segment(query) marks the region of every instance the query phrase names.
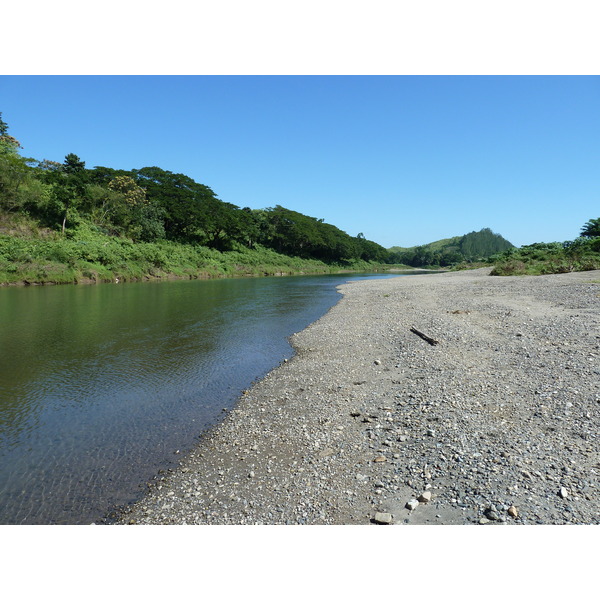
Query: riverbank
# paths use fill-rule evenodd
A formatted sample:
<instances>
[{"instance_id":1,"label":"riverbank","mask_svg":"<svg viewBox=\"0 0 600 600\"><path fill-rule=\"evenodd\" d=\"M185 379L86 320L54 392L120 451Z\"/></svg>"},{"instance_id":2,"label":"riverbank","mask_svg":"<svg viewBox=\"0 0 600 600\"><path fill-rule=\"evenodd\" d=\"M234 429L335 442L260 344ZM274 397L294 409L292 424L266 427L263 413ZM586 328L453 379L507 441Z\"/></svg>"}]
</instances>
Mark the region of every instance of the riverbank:
<instances>
[{"instance_id":1,"label":"riverbank","mask_svg":"<svg viewBox=\"0 0 600 600\"><path fill-rule=\"evenodd\" d=\"M238 245L237 250L221 251L203 246L178 243L172 241L142 242L135 243L127 239L87 233L85 229L73 238L63 238L56 235L23 237L0 234L0 286L115 283L188 279L205 279L262 276L275 276L373 271L388 269L388 265L361 260L347 261L343 263L328 263L318 260L285 255L264 247L248 248Z\"/></svg>"},{"instance_id":2,"label":"riverbank","mask_svg":"<svg viewBox=\"0 0 600 600\"><path fill-rule=\"evenodd\" d=\"M123 512L120 522L136 524L430 524L533 524L600 523L598 431L600 423L600 271L529 277L488 277L489 269L356 282L340 286L344 298L320 320L291 337L297 355L248 390L221 424L203 437L198 447L182 460L177 471L157 476L144 499ZM437 341L433 346L411 331L411 326Z\"/></svg>"}]
</instances>

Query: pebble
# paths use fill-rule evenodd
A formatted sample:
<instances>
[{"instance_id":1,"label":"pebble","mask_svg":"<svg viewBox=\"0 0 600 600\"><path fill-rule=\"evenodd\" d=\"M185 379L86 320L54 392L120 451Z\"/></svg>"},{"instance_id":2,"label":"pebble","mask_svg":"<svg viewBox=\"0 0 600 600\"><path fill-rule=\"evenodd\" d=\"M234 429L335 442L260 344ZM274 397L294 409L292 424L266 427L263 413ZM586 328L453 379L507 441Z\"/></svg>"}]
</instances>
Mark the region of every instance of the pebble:
<instances>
[{"instance_id":1,"label":"pebble","mask_svg":"<svg viewBox=\"0 0 600 600\"><path fill-rule=\"evenodd\" d=\"M600 430L598 366L600 315L600 287L584 281L600 280L600 271L533 277L488 277L488 269L358 282L341 286L344 298L320 320L291 338L298 354L283 368L277 368L247 390L225 420L200 440L199 447L188 456L179 455L180 467L158 474L144 499L124 511L120 522L210 524L364 524L374 521L376 503L385 498L384 514L392 505L414 511L420 502L424 519L434 498L438 524L541 524L600 524L600 470L595 465ZM413 323L420 323L419 329L443 339L445 351L427 346L409 331ZM373 369L372 353L385 368ZM459 319L449 311L468 311ZM377 298L390 295L384 306ZM432 493L426 504L425 491Z\"/></svg>"},{"instance_id":2,"label":"pebble","mask_svg":"<svg viewBox=\"0 0 600 600\"><path fill-rule=\"evenodd\" d=\"M419 496L418 501L422 503L427 503L431 500L432 496L432 495L431 491L427 490L429 491L425 491Z\"/></svg>"},{"instance_id":3,"label":"pebble","mask_svg":"<svg viewBox=\"0 0 600 600\"><path fill-rule=\"evenodd\" d=\"M496 510L492 508L488 508L485 512L485 517L490 520L492 521L496 521L500 520L500 516L496 511Z\"/></svg>"},{"instance_id":4,"label":"pebble","mask_svg":"<svg viewBox=\"0 0 600 600\"><path fill-rule=\"evenodd\" d=\"M412 511L413 510L415 510L419 505L419 500L413 498L406 503L405 507Z\"/></svg>"},{"instance_id":5,"label":"pebble","mask_svg":"<svg viewBox=\"0 0 600 600\"><path fill-rule=\"evenodd\" d=\"M383 524L389 524L392 522L393 518L392 514L388 513L377 512L375 515L374 520L376 523Z\"/></svg>"}]
</instances>

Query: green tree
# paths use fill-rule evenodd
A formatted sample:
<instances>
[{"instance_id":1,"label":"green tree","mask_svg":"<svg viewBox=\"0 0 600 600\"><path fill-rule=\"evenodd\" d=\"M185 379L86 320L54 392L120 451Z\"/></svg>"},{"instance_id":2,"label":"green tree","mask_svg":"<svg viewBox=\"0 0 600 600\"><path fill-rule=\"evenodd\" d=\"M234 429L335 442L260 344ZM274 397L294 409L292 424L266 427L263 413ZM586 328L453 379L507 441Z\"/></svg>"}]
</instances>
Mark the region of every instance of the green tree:
<instances>
[{"instance_id":1,"label":"green tree","mask_svg":"<svg viewBox=\"0 0 600 600\"><path fill-rule=\"evenodd\" d=\"M205 217L203 203L217 200L214 192L206 186L198 183L186 175L173 173L156 167L145 167L131 172L137 184L145 189L148 198L162 208L164 212L164 226L167 237L173 240L202 242L205 235L203 228Z\"/></svg>"},{"instance_id":2,"label":"green tree","mask_svg":"<svg viewBox=\"0 0 600 600\"><path fill-rule=\"evenodd\" d=\"M85 162L80 160L78 156L70 152L65 158L63 164L62 170L66 173L71 174L82 174L85 170Z\"/></svg>"},{"instance_id":3,"label":"green tree","mask_svg":"<svg viewBox=\"0 0 600 600\"><path fill-rule=\"evenodd\" d=\"M45 181L52 186L53 197L46 207L46 218L52 223L60 222L62 233L65 233L67 222L77 220L78 214L78 207L83 203L86 196L86 186L88 182L87 173L85 169L85 162L81 161L77 155L71 153L66 156L64 161L59 169L51 169L45 172Z\"/></svg>"},{"instance_id":4,"label":"green tree","mask_svg":"<svg viewBox=\"0 0 600 600\"><path fill-rule=\"evenodd\" d=\"M0 111L0 155L11 154L17 154L19 149L22 147L18 140L8 134L8 125L2 118L2 114Z\"/></svg>"},{"instance_id":5,"label":"green tree","mask_svg":"<svg viewBox=\"0 0 600 600\"><path fill-rule=\"evenodd\" d=\"M16 153L7 152L5 153L0 153L0 208L7 211L12 211L19 210L24 206L23 187L30 177L28 168L23 158Z\"/></svg>"},{"instance_id":6,"label":"green tree","mask_svg":"<svg viewBox=\"0 0 600 600\"><path fill-rule=\"evenodd\" d=\"M19 210L23 208L27 195L23 193L25 184L31 179L30 170L27 164L27 160L20 156L19 151L21 147L20 142L8 134L8 125L2 118L2 114L0 111L0 208L9 211Z\"/></svg>"},{"instance_id":7,"label":"green tree","mask_svg":"<svg viewBox=\"0 0 600 600\"><path fill-rule=\"evenodd\" d=\"M596 237L600 237L600 218L592 219L587 222L583 227L580 235L584 237L592 238Z\"/></svg>"}]
</instances>

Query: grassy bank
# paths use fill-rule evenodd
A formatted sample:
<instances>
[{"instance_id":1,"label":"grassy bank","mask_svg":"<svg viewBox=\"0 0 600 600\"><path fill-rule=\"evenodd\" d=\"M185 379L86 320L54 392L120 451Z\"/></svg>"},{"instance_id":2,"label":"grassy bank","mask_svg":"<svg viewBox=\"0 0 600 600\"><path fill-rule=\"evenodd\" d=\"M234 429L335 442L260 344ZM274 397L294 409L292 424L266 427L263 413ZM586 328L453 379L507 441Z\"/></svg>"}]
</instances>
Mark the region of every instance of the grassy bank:
<instances>
[{"instance_id":1,"label":"grassy bank","mask_svg":"<svg viewBox=\"0 0 600 600\"><path fill-rule=\"evenodd\" d=\"M316 274L338 272L342 270L372 270L382 266L360 261L341 265L283 255L266 248L247 249L241 246L232 251L222 252L205 247L177 243L165 240L149 243L135 243L128 239L104 235L87 226L80 227L69 237L55 232L39 230L22 223L10 231L0 232L0 285L31 284L52 284L113 282L118 278L121 282L154 279L184 278L188 279L245 276L261 276L311 273Z\"/></svg>"}]
</instances>

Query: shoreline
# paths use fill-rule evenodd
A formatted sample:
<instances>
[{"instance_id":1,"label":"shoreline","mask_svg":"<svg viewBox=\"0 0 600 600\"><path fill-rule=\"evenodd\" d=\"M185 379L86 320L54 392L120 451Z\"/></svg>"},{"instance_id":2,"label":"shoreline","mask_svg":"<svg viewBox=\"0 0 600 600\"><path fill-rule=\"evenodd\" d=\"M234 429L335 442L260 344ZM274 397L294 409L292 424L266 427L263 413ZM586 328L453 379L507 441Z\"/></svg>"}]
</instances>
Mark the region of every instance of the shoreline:
<instances>
[{"instance_id":1,"label":"shoreline","mask_svg":"<svg viewBox=\"0 0 600 600\"><path fill-rule=\"evenodd\" d=\"M38 287L66 285L92 285L138 283L157 283L173 281L226 279L237 279L258 277L283 277L329 275L352 273L370 273L375 272L388 273L427 273L427 270L415 268L399 269L383 269L379 264L379 268L367 269L349 269L341 268L329 271L298 271L284 270L272 272L247 272L220 274L215 274L207 272L199 272L194 275L179 275L172 273L168 273L163 276L149 276L124 278L119 276L114 279L96 279L85 277L71 281L61 281L21 280L9 282L0 282L0 288L27 287Z\"/></svg>"},{"instance_id":2,"label":"shoreline","mask_svg":"<svg viewBox=\"0 0 600 600\"><path fill-rule=\"evenodd\" d=\"M489 269L351 282L338 287L343 297L326 315L290 339L296 354L246 391L221 424L203 435L197 447L170 473L155 476L144 499L121 511L119 524L529 524L600 523L600 458L597 451L600 420L600 271L506 278L488 277ZM411 326L440 342L432 346L410 331Z\"/></svg>"}]
</instances>

